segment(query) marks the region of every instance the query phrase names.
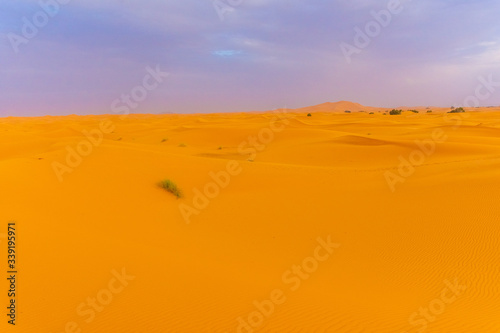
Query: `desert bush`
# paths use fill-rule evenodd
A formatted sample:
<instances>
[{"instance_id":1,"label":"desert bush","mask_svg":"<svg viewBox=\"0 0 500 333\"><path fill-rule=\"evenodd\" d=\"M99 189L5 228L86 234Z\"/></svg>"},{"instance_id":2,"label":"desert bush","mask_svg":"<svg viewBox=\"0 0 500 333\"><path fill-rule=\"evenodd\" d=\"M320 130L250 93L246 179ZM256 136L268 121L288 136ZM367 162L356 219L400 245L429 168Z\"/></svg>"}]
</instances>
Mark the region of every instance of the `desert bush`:
<instances>
[{"instance_id":1,"label":"desert bush","mask_svg":"<svg viewBox=\"0 0 500 333\"><path fill-rule=\"evenodd\" d=\"M419 113L419 111L417 110L407 110L414 113Z\"/></svg>"},{"instance_id":2,"label":"desert bush","mask_svg":"<svg viewBox=\"0 0 500 333\"><path fill-rule=\"evenodd\" d=\"M313 115L310 113L308 113L307 116L310 117Z\"/></svg>"},{"instance_id":3,"label":"desert bush","mask_svg":"<svg viewBox=\"0 0 500 333\"><path fill-rule=\"evenodd\" d=\"M398 110L394 109L390 111L389 114L392 115L401 115L402 111L403 110Z\"/></svg>"},{"instance_id":4,"label":"desert bush","mask_svg":"<svg viewBox=\"0 0 500 333\"><path fill-rule=\"evenodd\" d=\"M177 197L177 198L181 198L182 197L182 193L181 191L175 183L169 179L167 179L162 181L157 185L160 187L171 193Z\"/></svg>"},{"instance_id":5,"label":"desert bush","mask_svg":"<svg viewBox=\"0 0 500 333\"><path fill-rule=\"evenodd\" d=\"M428 110L427 113L432 113L433 111L432 110Z\"/></svg>"},{"instance_id":6,"label":"desert bush","mask_svg":"<svg viewBox=\"0 0 500 333\"><path fill-rule=\"evenodd\" d=\"M460 107L458 108L452 109L452 110L447 113L464 113L465 111L466 110L462 107Z\"/></svg>"},{"instance_id":7,"label":"desert bush","mask_svg":"<svg viewBox=\"0 0 500 333\"><path fill-rule=\"evenodd\" d=\"M347 110L345 110L345 113L351 113L351 111Z\"/></svg>"},{"instance_id":8,"label":"desert bush","mask_svg":"<svg viewBox=\"0 0 500 333\"><path fill-rule=\"evenodd\" d=\"M374 112L370 112L369 114L374 114Z\"/></svg>"}]
</instances>

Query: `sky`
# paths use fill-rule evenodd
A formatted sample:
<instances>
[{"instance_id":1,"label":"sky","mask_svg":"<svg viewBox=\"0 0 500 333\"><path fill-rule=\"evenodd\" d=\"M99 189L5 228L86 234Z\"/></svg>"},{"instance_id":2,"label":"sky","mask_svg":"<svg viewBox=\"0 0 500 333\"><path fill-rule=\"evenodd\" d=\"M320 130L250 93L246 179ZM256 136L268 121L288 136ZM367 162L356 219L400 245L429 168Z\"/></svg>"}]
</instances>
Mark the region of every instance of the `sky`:
<instances>
[{"instance_id":1,"label":"sky","mask_svg":"<svg viewBox=\"0 0 500 333\"><path fill-rule=\"evenodd\" d=\"M294 108L344 100L380 107L417 106L461 106L472 95L481 106L500 105L500 0L183 0L10 0L0 2L0 116L26 116L117 113L127 108L134 113L196 113L268 110L285 107Z\"/></svg>"}]
</instances>

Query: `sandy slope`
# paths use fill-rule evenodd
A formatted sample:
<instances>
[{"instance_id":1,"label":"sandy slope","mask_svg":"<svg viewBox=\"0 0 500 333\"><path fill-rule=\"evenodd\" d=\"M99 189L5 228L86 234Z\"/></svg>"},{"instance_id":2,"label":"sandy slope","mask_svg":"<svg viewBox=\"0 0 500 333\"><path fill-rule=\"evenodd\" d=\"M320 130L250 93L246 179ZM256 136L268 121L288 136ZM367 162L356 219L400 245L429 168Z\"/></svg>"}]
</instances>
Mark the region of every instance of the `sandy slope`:
<instances>
[{"instance_id":1,"label":"sandy slope","mask_svg":"<svg viewBox=\"0 0 500 333\"><path fill-rule=\"evenodd\" d=\"M277 114L269 113L196 115L131 115L123 119L116 116L0 118L0 172L2 232L8 220L16 220L18 228L19 291L18 326L9 328L2 312L2 332L263 332L411 332L496 333L500 331L499 247L500 137L500 110L487 109L462 115L405 113L401 116L362 113L342 114L309 109ZM98 129L103 119L111 119L112 130L72 172L63 174L61 183L53 169L54 162L65 163L67 146L75 147L86 138L81 131ZM229 169L235 172L226 188L216 190L206 209L192 203L196 192L212 182L211 173ZM185 192L180 200L156 186L157 181L170 178ZM268 140L253 157L249 137L260 135ZM401 159L423 157L415 168L397 170ZM186 224L179 207L197 209ZM426 141L428 152L420 154L415 140ZM122 282L114 277L124 268L128 276ZM4 308L7 283L1 283ZM399 180L389 187L386 177ZM255 301L265 307L257 314ZM443 140L432 143L434 132ZM86 303L97 297L95 308ZM333 245L320 247L330 238ZM2 258L7 243L2 239Z\"/></svg>"}]
</instances>

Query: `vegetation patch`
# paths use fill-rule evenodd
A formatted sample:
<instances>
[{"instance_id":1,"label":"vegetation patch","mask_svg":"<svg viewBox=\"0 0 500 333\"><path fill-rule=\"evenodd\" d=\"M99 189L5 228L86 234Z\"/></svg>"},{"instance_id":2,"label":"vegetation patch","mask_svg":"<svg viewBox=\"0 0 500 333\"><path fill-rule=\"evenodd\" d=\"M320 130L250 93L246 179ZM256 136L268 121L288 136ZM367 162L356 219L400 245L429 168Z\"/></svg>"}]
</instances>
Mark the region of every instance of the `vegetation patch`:
<instances>
[{"instance_id":1,"label":"vegetation patch","mask_svg":"<svg viewBox=\"0 0 500 333\"><path fill-rule=\"evenodd\" d=\"M176 196L177 198L181 198L182 197L182 193L181 191L175 183L169 179L167 179L162 181L157 185L160 187Z\"/></svg>"},{"instance_id":2,"label":"vegetation patch","mask_svg":"<svg viewBox=\"0 0 500 333\"><path fill-rule=\"evenodd\" d=\"M466 112L464 108L462 107L458 107L460 108L452 108L452 110L447 113L462 113Z\"/></svg>"}]
</instances>

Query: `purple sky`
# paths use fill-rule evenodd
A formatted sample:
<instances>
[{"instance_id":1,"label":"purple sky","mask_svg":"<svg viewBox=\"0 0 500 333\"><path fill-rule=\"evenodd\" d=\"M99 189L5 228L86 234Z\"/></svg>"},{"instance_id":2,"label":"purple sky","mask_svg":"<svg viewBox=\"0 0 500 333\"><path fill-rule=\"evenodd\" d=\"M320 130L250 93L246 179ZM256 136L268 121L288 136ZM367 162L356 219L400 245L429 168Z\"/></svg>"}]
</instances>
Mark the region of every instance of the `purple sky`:
<instances>
[{"instance_id":1,"label":"purple sky","mask_svg":"<svg viewBox=\"0 0 500 333\"><path fill-rule=\"evenodd\" d=\"M467 97L476 94L480 76L500 83L500 0L402 0L399 7L387 4L396 1L351 0L60 0L59 9L48 5L44 13L40 3L54 4L56 0L13 0L0 2L0 116L87 114L113 113L112 105L124 107L128 103L120 99L134 91L128 106L134 113L189 112L212 112L266 110L283 107L294 108L342 100L348 100L371 106L461 106ZM364 30L369 27L369 46L360 44L348 63L340 45L355 47L355 27ZM500 105L500 84L481 88L480 105ZM142 87L148 66L170 74L159 85L147 78L151 91ZM390 21L382 25L374 22L372 11L390 13Z\"/></svg>"}]
</instances>

